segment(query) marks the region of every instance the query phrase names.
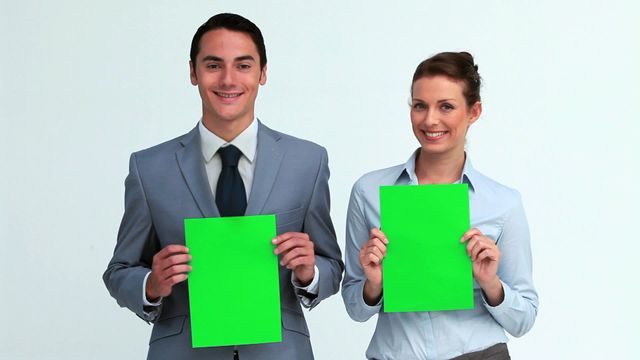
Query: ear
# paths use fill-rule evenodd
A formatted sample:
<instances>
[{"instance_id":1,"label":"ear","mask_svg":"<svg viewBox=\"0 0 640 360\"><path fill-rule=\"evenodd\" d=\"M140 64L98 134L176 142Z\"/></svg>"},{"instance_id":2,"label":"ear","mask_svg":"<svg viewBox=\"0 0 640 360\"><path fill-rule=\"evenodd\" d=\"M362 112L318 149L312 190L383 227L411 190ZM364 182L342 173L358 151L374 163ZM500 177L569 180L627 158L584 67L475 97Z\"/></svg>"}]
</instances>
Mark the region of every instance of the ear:
<instances>
[{"instance_id":1,"label":"ear","mask_svg":"<svg viewBox=\"0 0 640 360\"><path fill-rule=\"evenodd\" d=\"M265 63L265 65L262 69L260 75L259 81L260 85L265 85L267 80L267 66Z\"/></svg>"},{"instance_id":2,"label":"ear","mask_svg":"<svg viewBox=\"0 0 640 360\"><path fill-rule=\"evenodd\" d=\"M189 60L190 76L191 84L195 86L196 85L198 84L197 77L194 67L194 64L190 61Z\"/></svg>"},{"instance_id":3,"label":"ear","mask_svg":"<svg viewBox=\"0 0 640 360\"><path fill-rule=\"evenodd\" d=\"M479 100L477 102L473 104L471 108L469 110L469 125L473 124L480 116L482 112L482 104Z\"/></svg>"}]
</instances>

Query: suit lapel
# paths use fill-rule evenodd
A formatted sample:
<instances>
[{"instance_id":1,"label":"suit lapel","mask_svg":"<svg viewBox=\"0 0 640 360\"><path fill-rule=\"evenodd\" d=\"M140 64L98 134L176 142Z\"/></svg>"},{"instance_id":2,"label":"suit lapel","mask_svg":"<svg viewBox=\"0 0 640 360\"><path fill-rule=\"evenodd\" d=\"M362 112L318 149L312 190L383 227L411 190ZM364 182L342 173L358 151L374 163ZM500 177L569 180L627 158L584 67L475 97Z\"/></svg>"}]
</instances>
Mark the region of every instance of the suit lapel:
<instances>
[{"instance_id":1,"label":"suit lapel","mask_svg":"<svg viewBox=\"0 0 640 360\"><path fill-rule=\"evenodd\" d=\"M255 161L256 163L251 191L245 214L250 215L260 214L263 209L265 204L272 189L278 173L283 156L284 155L278 143L280 136L275 132L259 122L257 148Z\"/></svg>"},{"instance_id":2,"label":"suit lapel","mask_svg":"<svg viewBox=\"0 0 640 360\"><path fill-rule=\"evenodd\" d=\"M201 150L198 126L191 130L180 142L183 147L176 152L176 157L182 174L189 189L201 212L204 217L220 217L219 213L215 205L204 167L202 151Z\"/></svg>"}]
</instances>

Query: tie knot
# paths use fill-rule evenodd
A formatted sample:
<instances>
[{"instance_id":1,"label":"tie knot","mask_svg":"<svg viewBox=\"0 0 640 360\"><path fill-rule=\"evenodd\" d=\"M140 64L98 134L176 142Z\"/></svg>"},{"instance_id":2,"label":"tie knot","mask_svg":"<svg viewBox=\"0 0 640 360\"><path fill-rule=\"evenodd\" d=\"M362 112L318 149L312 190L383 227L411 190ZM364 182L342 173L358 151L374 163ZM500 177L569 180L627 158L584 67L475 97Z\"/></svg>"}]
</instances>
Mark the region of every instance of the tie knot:
<instances>
[{"instance_id":1,"label":"tie knot","mask_svg":"<svg viewBox=\"0 0 640 360\"><path fill-rule=\"evenodd\" d=\"M233 145L227 145L229 146L219 148L217 152L220 154L223 167L237 167L239 159L242 153L238 148Z\"/></svg>"}]
</instances>

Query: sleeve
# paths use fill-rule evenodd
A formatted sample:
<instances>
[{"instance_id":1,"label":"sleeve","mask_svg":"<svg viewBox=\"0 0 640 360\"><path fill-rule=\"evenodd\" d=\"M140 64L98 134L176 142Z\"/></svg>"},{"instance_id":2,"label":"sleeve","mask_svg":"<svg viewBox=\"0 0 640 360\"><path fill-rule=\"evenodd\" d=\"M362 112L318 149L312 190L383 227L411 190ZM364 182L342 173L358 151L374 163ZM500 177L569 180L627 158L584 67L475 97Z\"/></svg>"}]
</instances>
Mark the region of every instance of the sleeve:
<instances>
[{"instance_id":1,"label":"sleeve","mask_svg":"<svg viewBox=\"0 0 640 360\"><path fill-rule=\"evenodd\" d=\"M362 198L357 181L352 190L347 213L345 255L346 269L345 278L342 287L342 296L347 312L352 319L356 321L363 322L381 310L382 298L378 304L372 306L366 304L363 297L363 290L366 278L359 261L359 254L361 246L369 240L369 231L365 217L362 208Z\"/></svg>"},{"instance_id":2,"label":"sleeve","mask_svg":"<svg viewBox=\"0 0 640 360\"><path fill-rule=\"evenodd\" d=\"M498 271L498 275L501 280L504 291L504 299L502 303L494 307L490 306L483 297L485 307L497 322L512 336L519 337L529 331L535 322L538 306L538 296L533 284L532 273L532 259L528 224L519 194L518 193L515 205L507 217L501 234L497 241L498 246L501 252L501 260Z\"/></svg>"},{"instance_id":3,"label":"sleeve","mask_svg":"<svg viewBox=\"0 0 640 360\"><path fill-rule=\"evenodd\" d=\"M153 256L158 250L158 243L152 221L150 211L138 170L136 156L132 154L130 160L129 173L125 181L125 211L119 229L114 253L103 275L103 280L109 292L121 307L127 307L145 321L155 321L161 312L162 305L154 309L144 305L143 298L140 292L144 287L145 279L150 270Z\"/></svg>"},{"instance_id":4,"label":"sleeve","mask_svg":"<svg viewBox=\"0 0 640 360\"><path fill-rule=\"evenodd\" d=\"M341 251L337 243L335 231L330 216L330 195L328 183L329 177L328 158L326 150L323 148L312 195L304 221L303 232L307 233L313 242L318 272L318 281L317 294L312 294L294 286L297 297L309 299L301 302L306 307L313 308L322 300L338 292L344 268Z\"/></svg>"},{"instance_id":5,"label":"sleeve","mask_svg":"<svg viewBox=\"0 0 640 360\"><path fill-rule=\"evenodd\" d=\"M163 298L161 297L155 302L151 302L147 300L146 293L146 284L151 273L150 270L145 277L143 281L143 285L141 289L142 296L143 300L143 306L144 314L143 319L156 319L159 314L160 307L162 303Z\"/></svg>"},{"instance_id":6,"label":"sleeve","mask_svg":"<svg viewBox=\"0 0 640 360\"><path fill-rule=\"evenodd\" d=\"M312 299L316 297L318 293L319 274L319 270L317 266L314 266L314 276L310 284L306 286L302 286L297 280L293 271L291 274L291 281L294 287L294 291L296 291L303 306L307 308L311 306Z\"/></svg>"}]
</instances>

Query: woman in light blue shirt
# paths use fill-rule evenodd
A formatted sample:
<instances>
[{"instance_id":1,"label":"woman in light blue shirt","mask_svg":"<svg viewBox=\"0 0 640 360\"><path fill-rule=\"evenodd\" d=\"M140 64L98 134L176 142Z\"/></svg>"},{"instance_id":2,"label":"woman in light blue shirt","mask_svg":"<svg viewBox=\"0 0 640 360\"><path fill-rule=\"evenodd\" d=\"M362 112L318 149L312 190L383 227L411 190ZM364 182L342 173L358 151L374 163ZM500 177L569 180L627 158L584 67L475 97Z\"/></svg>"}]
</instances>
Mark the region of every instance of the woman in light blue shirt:
<instances>
[{"instance_id":1,"label":"woman in light blue shirt","mask_svg":"<svg viewBox=\"0 0 640 360\"><path fill-rule=\"evenodd\" d=\"M479 117L482 111L479 91L481 80L472 56L468 52L438 54L420 63L414 73L411 90L411 123L414 134L420 145L406 163L366 174L357 181L352 189L347 218L346 253L346 275L341 290L348 314L356 321L365 321L378 313L378 322L366 354L368 359L509 359L505 331L516 337L522 336L532 327L537 313L538 297L533 285L529 230L519 193L487 177L474 169L465 148L465 137L469 128ZM460 239L467 244L467 252L472 261L474 284L474 309L450 311L383 313L382 263L389 241L380 229L379 187L383 185L467 183L469 190L471 228Z\"/></svg>"}]
</instances>

